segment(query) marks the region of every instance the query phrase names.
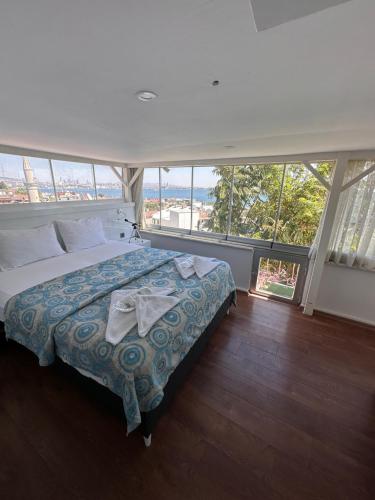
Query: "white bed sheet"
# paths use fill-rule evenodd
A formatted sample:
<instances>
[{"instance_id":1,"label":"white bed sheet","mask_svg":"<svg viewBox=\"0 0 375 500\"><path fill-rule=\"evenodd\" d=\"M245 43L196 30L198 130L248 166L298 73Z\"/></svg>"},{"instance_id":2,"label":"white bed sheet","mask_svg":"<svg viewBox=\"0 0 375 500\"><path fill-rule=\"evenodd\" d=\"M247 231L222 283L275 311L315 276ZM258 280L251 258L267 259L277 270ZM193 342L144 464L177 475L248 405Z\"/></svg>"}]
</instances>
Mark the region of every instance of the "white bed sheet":
<instances>
[{"instance_id":1,"label":"white bed sheet","mask_svg":"<svg viewBox=\"0 0 375 500\"><path fill-rule=\"evenodd\" d=\"M122 254L125 254L141 248L140 246L119 241L109 241L105 244L72 253L67 253L63 255L36 262L8 271L0 272L0 321L4 321L4 309L7 302L11 297L31 287L57 277L100 262L104 261Z\"/></svg>"}]
</instances>

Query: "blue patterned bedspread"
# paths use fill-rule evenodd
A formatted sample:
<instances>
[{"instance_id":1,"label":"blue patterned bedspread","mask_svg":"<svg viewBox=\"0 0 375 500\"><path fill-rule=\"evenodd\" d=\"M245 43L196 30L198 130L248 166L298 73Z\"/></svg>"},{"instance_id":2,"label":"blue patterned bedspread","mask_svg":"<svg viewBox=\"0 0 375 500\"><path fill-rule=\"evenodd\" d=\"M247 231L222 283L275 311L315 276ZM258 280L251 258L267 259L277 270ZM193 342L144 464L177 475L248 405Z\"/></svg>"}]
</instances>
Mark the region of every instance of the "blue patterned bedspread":
<instances>
[{"instance_id":1,"label":"blue patterned bedspread","mask_svg":"<svg viewBox=\"0 0 375 500\"><path fill-rule=\"evenodd\" d=\"M178 252L148 248L141 249L65 275L31 288L11 298L5 307L5 328L6 336L26 346L38 356L40 365L52 364L56 355L75 368L90 372L112 391L122 397L129 433L141 423L141 412L146 412L156 408L163 398L163 390L171 374L213 318L223 302L236 289L229 265L221 261L217 267L200 280L196 275L186 280L182 279L176 269L173 258L182 254ZM175 294L182 300L154 325L146 337L139 338L136 326L116 347L104 340L111 293L114 289L147 287L170 287L176 290Z\"/></svg>"}]
</instances>

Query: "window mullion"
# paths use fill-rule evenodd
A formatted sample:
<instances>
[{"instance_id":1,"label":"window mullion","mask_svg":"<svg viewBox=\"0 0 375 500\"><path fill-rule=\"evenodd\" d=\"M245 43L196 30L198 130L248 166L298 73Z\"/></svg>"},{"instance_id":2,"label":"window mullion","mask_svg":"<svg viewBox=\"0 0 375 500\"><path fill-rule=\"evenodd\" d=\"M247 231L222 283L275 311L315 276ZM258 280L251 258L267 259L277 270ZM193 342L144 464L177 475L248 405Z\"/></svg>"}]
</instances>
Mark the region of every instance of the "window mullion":
<instances>
[{"instance_id":1,"label":"window mullion","mask_svg":"<svg viewBox=\"0 0 375 500\"><path fill-rule=\"evenodd\" d=\"M159 217L160 215L159 224L159 229L161 229L162 225L161 226L162 214L162 210L161 193L161 169L159 166Z\"/></svg>"},{"instance_id":2,"label":"window mullion","mask_svg":"<svg viewBox=\"0 0 375 500\"><path fill-rule=\"evenodd\" d=\"M281 182L277 209L275 223L274 231L271 245L275 244L275 240L277 235L277 230L278 222L280 217L281 209L281 203L285 177L286 169L286 164L284 164L283 171L282 180Z\"/></svg>"},{"instance_id":3,"label":"window mullion","mask_svg":"<svg viewBox=\"0 0 375 500\"><path fill-rule=\"evenodd\" d=\"M58 200L56 187L54 174L53 169L52 161L51 159L47 160L49 161L50 172L53 185L54 192L55 198L56 203Z\"/></svg>"},{"instance_id":4,"label":"window mullion","mask_svg":"<svg viewBox=\"0 0 375 500\"><path fill-rule=\"evenodd\" d=\"M228 240L228 235L230 234L231 228L232 209L233 203L233 197L234 177L234 166L232 166L232 174L231 178L230 191L228 207L228 214L227 227L227 231L225 237L226 240Z\"/></svg>"},{"instance_id":5,"label":"window mullion","mask_svg":"<svg viewBox=\"0 0 375 500\"><path fill-rule=\"evenodd\" d=\"M191 236L192 232L193 214L193 197L194 179L194 168L192 165L191 170L191 195L190 199L191 203L191 208L190 225L190 229L189 233Z\"/></svg>"},{"instance_id":6,"label":"window mullion","mask_svg":"<svg viewBox=\"0 0 375 500\"><path fill-rule=\"evenodd\" d=\"M95 200L97 200L98 199L97 194L96 178L95 173L95 168L94 164L90 165L92 166L92 177L94 186L95 196Z\"/></svg>"}]
</instances>

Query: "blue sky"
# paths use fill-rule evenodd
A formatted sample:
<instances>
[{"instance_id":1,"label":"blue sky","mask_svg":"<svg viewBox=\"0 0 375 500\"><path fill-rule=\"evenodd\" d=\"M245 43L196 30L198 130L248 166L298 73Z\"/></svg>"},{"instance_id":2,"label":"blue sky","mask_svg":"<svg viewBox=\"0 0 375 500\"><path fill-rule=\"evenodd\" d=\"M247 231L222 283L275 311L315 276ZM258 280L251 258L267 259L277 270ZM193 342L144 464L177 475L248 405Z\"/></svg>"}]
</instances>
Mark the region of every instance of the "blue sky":
<instances>
[{"instance_id":1,"label":"blue sky","mask_svg":"<svg viewBox=\"0 0 375 500\"><path fill-rule=\"evenodd\" d=\"M60 177L64 179L77 179L81 182L92 182L91 169L91 165L86 164L52 160L56 182L60 181ZM20 156L4 154L0 154L0 176L24 179L23 172L23 158ZM171 168L169 172L162 170L162 182L174 185L190 187L191 181L191 167L180 167L178 168ZM194 185L198 187L212 187L216 185L217 177L212 172L214 167L195 167L194 172ZM36 177L41 182L51 182L49 164L48 159L31 158L30 156L29 161ZM117 179L109 167L103 166L96 166L95 170L97 183L118 182ZM154 183L158 183L159 179L158 168L146 168L144 175L144 182Z\"/></svg>"},{"instance_id":2,"label":"blue sky","mask_svg":"<svg viewBox=\"0 0 375 500\"><path fill-rule=\"evenodd\" d=\"M64 179L77 179L81 182L92 181L91 165L87 164L52 160L55 179L57 183L61 177ZM0 177L9 177L24 180L23 169L23 157L14 155L0 154ZM33 169L35 177L41 182L52 182L50 174L49 161L46 159L35 158L29 157L30 164ZM115 182L120 184L110 168L106 166L96 166L95 171L97 183Z\"/></svg>"},{"instance_id":3,"label":"blue sky","mask_svg":"<svg viewBox=\"0 0 375 500\"><path fill-rule=\"evenodd\" d=\"M185 167L173 168L173 167L167 172L162 169L162 182L163 184L167 183L171 185L174 185L190 187L191 183L191 167ZM212 173L214 168L215 167L194 167L194 185L198 187L215 187L218 178ZM144 174L144 182L151 183L158 183L159 179L158 168L146 168Z\"/></svg>"}]
</instances>

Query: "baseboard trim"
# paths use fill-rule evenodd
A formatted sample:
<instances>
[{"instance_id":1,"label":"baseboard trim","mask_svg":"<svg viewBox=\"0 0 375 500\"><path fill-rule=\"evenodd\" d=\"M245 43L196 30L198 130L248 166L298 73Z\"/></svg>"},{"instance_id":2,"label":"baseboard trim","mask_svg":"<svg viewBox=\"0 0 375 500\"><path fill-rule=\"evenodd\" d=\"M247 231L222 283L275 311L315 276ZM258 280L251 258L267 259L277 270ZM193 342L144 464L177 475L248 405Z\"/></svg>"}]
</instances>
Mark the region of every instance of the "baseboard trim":
<instances>
[{"instance_id":1,"label":"baseboard trim","mask_svg":"<svg viewBox=\"0 0 375 500\"><path fill-rule=\"evenodd\" d=\"M350 314L340 313L334 310L323 308L316 308L315 311L337 317L342 318L366 325L371 326L375 326L375 322L363 319Z\"/></svg>"}]
</instances>

